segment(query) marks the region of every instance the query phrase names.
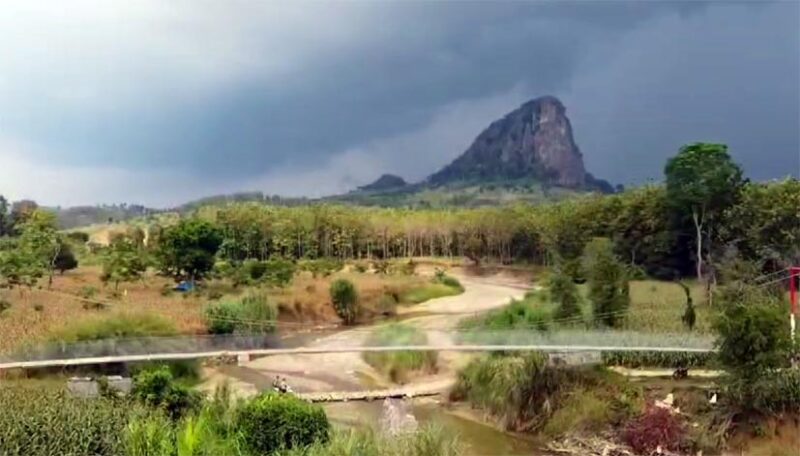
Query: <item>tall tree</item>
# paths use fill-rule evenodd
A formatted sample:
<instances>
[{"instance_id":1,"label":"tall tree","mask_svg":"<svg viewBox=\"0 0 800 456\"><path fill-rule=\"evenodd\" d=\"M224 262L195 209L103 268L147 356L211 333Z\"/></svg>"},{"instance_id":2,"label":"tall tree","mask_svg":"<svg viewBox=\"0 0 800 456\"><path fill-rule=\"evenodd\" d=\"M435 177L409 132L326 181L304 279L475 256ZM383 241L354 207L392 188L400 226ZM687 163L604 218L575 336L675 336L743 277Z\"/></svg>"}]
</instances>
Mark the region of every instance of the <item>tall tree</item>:
<instances>
[{"instance_id":1,"label":"tall tree","mask_svg":"<svg viewBox=\"0 0 800 456\"><path fill-rule=\"evenodd\" d=\"M125 236L121 236L114 239L103 257L103 272L101 276L101 281L114 283L115 289L118 289L119 283L126 282L131 282L140 279L146 270L147 264L142 254L135 241Z\"/></svg>"},{"instance_id":2,"label":"tall tree","mask_svg":"<svg viewBox=\"0 0 800 456\"><path fill-rule=\"evenodd\" d=\"M682 220L690 217L694 227L696 266L697 279L702 279L703 271L704 239L710 239L718 222L725 211L738 201L744 182L742 170L731 158L727 151L727 146L722 144L696 143L682 147L676 156L668 160L665 168L667 195L667 200L675 214Z\"/></svg>"},{"instance_id":3,"label":"tall tree","mask_svg":"<svg viewBox=\"0 0 800 456\"><path fill-rule=\"evenodd\" d=\"M627 266L618 259L614 253L614 246L608 238L596 238L587 244L583 258L584 270L589 286L589 297L592 302L594 322L612 327L618 326L625 319L630 302L629 293L629 276Z\"/></svg>"},{"instance_id":4,"label":"tall tree","mask_svg":"<svg viewBox=\"0 0 800 456\"><path fill-rule=\"evenodd\" d=\"M185 278L192 280L200 279L211 270L214 265L215 257L223 241L223 234L213 223L197 218L181 220L178 224L166 229L161 235L156 255L162 271L178 279Z\"/></svg>"}]
</instances>

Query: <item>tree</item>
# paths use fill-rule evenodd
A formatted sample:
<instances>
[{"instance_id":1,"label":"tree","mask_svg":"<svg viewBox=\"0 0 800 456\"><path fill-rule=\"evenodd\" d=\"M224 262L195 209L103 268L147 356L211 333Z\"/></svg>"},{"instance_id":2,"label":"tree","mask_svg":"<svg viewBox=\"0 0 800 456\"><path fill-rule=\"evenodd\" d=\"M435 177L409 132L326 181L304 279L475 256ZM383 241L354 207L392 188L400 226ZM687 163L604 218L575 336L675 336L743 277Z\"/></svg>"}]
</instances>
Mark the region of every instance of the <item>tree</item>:
<instances>
[{"instance_id":1,"label":"tree","mask_svg":"<svg viewBox=\"0 0 800 456\"><path fill-rule=\"evenodd\" d=\"M5 236L9 236L11 233L11 217L10 219L8 200L4 196L0 195L0 237Z\"/></svg>"},{"instance_id":2,"label":"tree","mask_svg":"<svg viewBox=\"0 0 800 456\"><path fill-rule=\"evenodd\" d=\"M77 268L78 262L70 245L63 241L63 239L59 239L59 247L58 252L54 260L53 265L54 269L58 270L61 275L66 271Z\"/></svg>"},{"instance_id":3,"label":"tree","mask_svg":"<svg viewBox=\"0 0 800 456\"><path fill-rule=\"evenodd\" d=\"M160 237L156 255L163 273L173 276L177 279L186 278L193 280L202 279L213 267L216 255L223 241L222 233L213 223L197 218L181 220L177 225L166 228Z\"/></svg>"},{"instance_id":4,"label":"tree","mask_svg":"<svg viewBox=\"0 0 800 456\"><path fill-rule=\"evenodd\" d=\"M573 319L581 315L581 310L579 304L579 297L577 288L571 276L563 271L561 267L556 267L551 276L549 282L549 289L552 300L557 303L559 307L556 311L555 315L557 319Z\"/></svg>"},{"instance_id":5,"label":"tree","mask_svg":"<svg viewBox=\"0 0 800 456\"><path fill-rule=\"evenodd\" d=\"M21 200L13 203L11 208L10 219L10 228L11 232L19 232L24 224L32 214L38 210L39 206L35 201L29 200Z\"/></svg>"},{"instance_id":6,"label":"tree","mask_svg":"<svg viewBox=\"0 0 800 456\"><path fill-rule=\"evenodd\" d=\"M147 264L140 251L131 239L124 237L116 237L109 247L102 260L103 268L101 280L114 283L115 289L118 289L119 283L124 282L131 282L140 279L146 270Z\"/></svg>"},{"instance_id":7,"label":"tree","mask_svg":"<svg viewBox=\"0 0 800 456\"><path fill-rule=\"evenodd\" d=\"M613 327L618 326L624 319L630 303L629 293L628 272L627 267L614 254L612 241L605 238L595 238L585 248L583 260L584 270L589 286L589 296L593 306L593 315L596 322Z\"/></svg>"},{"instance_id":8,"label":"tree","mask_svg":"<svg viewBox=\"0 0 800 456\"><path fill-rule=\"evenodd\" d=\"M703 271L704 239L710 239L715 229L715 223L719 221L725 211L738 201L741 190L745 182L741 168L733 162L727 151L727 146L722 144L696 143L682 147L676 156L669 159L665 167L667 199L675 215L681 221L690 216L694 229L697 279L702 279Z\"/></svg>"},{"instance_id":9,"label":"tree","mask_svg":"<svg viewBox=\"0 0 800 456\"><path fill-rule=\"evenodd\" d=\"M786 308L783 296L778 296L763 287L747 285L743 282L734 282L722 288L718 301L722 311L715 324L718 337L719 360L740 377L747 380L755 380L767 371L788 366L792 346L789 327L786 317Z\"/></svg>"},{"instance_id":10,"label":"tree","mask_svg":"<svg viewBox=\"0 0 800 456\"><path fill-rule=\"evenodd\" d=\"M358 294L353 283L345 279L338 279L331 284L330 291L330 295L335 309L340 318L348 325L355 322L358 316Z\"/></svg>"}]
</instances>

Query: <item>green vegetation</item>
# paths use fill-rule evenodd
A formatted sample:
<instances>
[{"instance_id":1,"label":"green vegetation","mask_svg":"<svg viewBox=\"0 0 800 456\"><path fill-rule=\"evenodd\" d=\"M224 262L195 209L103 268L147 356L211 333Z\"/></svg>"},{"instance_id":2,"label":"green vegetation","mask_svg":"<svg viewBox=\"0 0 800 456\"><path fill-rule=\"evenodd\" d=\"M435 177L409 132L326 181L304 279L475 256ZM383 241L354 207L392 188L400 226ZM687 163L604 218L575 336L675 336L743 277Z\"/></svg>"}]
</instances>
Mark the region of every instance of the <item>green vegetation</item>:
<instances>
[{"instance_id":1,"label":"green vegetation","mask_svg":"<svg viewBox=\"0 0 800 456\"><path fill-rule=\"evenodd\" d=\"M156 255L162 272L178 279L200 280L214 267L215 255L223 243L224 238L219 228L211 223L198 218L180 220L176 225L168 227L160 234Z\"/></svg>"},{"instance_id":2,"label":"green vegetation","mask_svg":"<svg viewBox=\"0 0 800 456\"><path fill-rule=\"evenodd\" d=\"M191 390L187 387L176 382L168 366L160 366L143 370L136 375L133 389L131 393L132 397L148 407L163 410L167 416L174 419L182 416L198 408L201 402L200 393Z\"/></svg>"},{"instance_id":3,"label":"green vegetation","mask_svg":"<svg viewBox=\"0 0 800 456\"><path fill-rule=\"evenodd\" d=\"M30 456L63 455L85 456L122 454L121 436L131 414L136 412L136 408L110 398L86 399L71 397L68 393L34 386L28 387L0 387L0 440L0 452L5 456Z\"/></svg>"},{"instance_id":4,"label":"green vegetation","mask_svg":"<svg viewBox=\"0 0 800 456\"><path fill-rule=\"evenodd\" d=\"M423 286L414 288L401 295L399 299L401 303L418 304L433 299L461 294L464 290L463 286L456 278L445 275L442 271L437 271L437 275L430 283Z\"/></svg>"},{"instance_id":5,"label":"green vegetation","mask_svg":"<svg viewBox=\"0 0 800 456\"><path fill-rule=\"evenodd\" d=\"M69 324L52 334L51 340L67 343L111 339L128 339L140 337L163 336L171 336L176 335L176 329L169 321L157 315L151 314L119 314L80 321Z\"/></svg>"},{"instance_id":6,"label":"green vegetation","mask_svg":"<svg viewBox=\"0 0 800 456\"><path fill-rule=\"evenodd\" d=\"M119 236L113 240L110 246L104 253L102 261L103 269L101 280L104 282L113 282L116 290L121 282L129 282L141 279L147 268L147 263L141 250L131 238L127 236Z\"/></svg>"},{"instance_id":7,"label":"green vegetation","mask_svg":"<svg viewBox=\"0 0 800 456\"><path fill-rule=\"evenodd\" d=\"M556 267L549 278L548 287L549 292L552 299L558 306L554 316L560 320L568 320L582 317L582 311L580 305L580 296L577 288L571 276L565 273L561 267Z\"/></svg>"},{"instance_id":8,"label":"green vegetation","mask_svg":"<svg viewBox=\"0 0 800 456\"><path fill-rule=\"evenodd\" d=\"M587 244L583 258L584 273L588 281L588 295L592 305L592 313L595 323L613 327L621 326L627 314L630 305L628 275L627 267L617 259L613 251L613 245L609 239L597 238Z\"/></svg>"},{"instance_id":9,"label":"green vegetation","mask_svg":"<svg viewBox=\"0 0 800 456\"><path fill-rule=\"evenodd\" d=\"M331 284L330 291L330 296L336 312L338 316L342 319L345 324L353 324L357 319L359 314L358 293L354 285L351 281L344 279L338 279Z\"/></svg>"},{"instance_id":10,"label":"green vegetation","mask_svg":"<svg viewBox=\"0 0 800 456\"><path fill-rule=\"evenodd\" d=\"M704 247L710 239L725 211L730 209L737 201L744 183L742 170L731 158L727 151L727 146L722 144L696 143L682 147L677 155L668 160L665 168L667 201L677 221L685 223L689 217L695 231L694 236L696 245L695 252L696 273L698 281L703 278L703 259L706 254Z\"/></svg>"},{"instance_id":11,"label":"green vegetation","mask_svg":"<svg viewBox=\"0 0 800 456\"><path fill-rule=\"evenodd\" d=\"M210 334L230 334L235 333L248 334L272 332L276 325L278 313L276 306L270 302L265 292L251 291L239 300L211 304L206 307L205 312L206 325Z\"/></svg>"},{"instance_id":12,"label":"green vegetation","mask_svg":"<svg viewBox=\"0 0 800 456\"><path fill-rule=\"evenodd\" d=\"M367 352L363 354L364 360L381 372L387 374L392 381L400 383L407 381L410 375L416 372L432 372L436 370L437 353L432 351L398 351L396 352ZM424 345L428 342L425 333L414 327L398 323L381 326L366 339L365 346L391 346Z\"/></svg>"},{"instance_id":13,"label":"green vegetation","mask_svg":"<svg viewBox=\"0 0 800 456\"><path fill-rule=\"evenodd\" d=\"M577 428L589 427L594 428L619 422L639 411L642 405L641 392L615 379L613 375L595 367L557 367L548 365L546 356L537 352L521 356L490 355L475 359L460 372L450 398L456 400L465 400L488 413L507 429L519 431L536 431L546 429L550 435L560 435ZM591 398L595 406L582 408L576 395L597 394Z\"/></svg>"},{"instance_id":14,"label":"green vegetation","mask_svg":"<svg viewBox=\"0 0 800 456\"><path fill-rule=\"evenodd\" d=\"M325 443L329 438L330 426L324 411L321 407L310 404L292 396L272 393L267 393L257 397L242 407L236 418L236 426L243 435L243 441L247 449L256 454L272 454L277 451L310 445L316 442Z\"/></svg>"}]
</instances>

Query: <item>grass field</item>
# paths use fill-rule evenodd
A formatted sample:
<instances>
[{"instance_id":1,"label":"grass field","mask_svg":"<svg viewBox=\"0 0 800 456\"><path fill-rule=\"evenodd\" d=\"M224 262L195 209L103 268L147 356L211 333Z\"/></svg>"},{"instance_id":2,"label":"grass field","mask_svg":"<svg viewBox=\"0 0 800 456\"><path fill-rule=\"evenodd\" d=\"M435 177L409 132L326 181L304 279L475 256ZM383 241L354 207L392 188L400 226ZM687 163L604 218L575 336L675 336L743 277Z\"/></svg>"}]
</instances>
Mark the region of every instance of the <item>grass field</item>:
<instances>
[{"instance_id":1,"label":"grass field","mask_svg":"<svg viewBox=\"0 0 800 456\"><path fill-rule=\"evenodd\" d=\"M0 290L0 299L8 302L11 306L0 314L0 354L24 345L47 340L65 327L80 321L90 321L118 315L127 316L144 314L161 316L172 323L180 334L199 334L207 332L203 314L205 306L210 302L209 296L213 290L219 299L224 300L245 292L243 288L235 289L228 283L209 281L204 292L184 294L168 292L174 284L170 279L158 276L151 272L140 282L121 284L118 296L112 296L113 287L105 287L99 278L101 270L96 266L84 266L60 276L55 276L52 287L17 290ZM342 272L326 277L313 278L309 273L301 272L296 275L292 283L285 288L268 290L269 298L280 308L279 320L306 322L337 322L338 318L330 302L329 289L331 282L339 277L353 281L358 289L361 303L368 316L382 313L387 294L400 296L415 290L425 290L430 284L425 277L415 276L364 274Z\"/></svg>"}]
</instances>

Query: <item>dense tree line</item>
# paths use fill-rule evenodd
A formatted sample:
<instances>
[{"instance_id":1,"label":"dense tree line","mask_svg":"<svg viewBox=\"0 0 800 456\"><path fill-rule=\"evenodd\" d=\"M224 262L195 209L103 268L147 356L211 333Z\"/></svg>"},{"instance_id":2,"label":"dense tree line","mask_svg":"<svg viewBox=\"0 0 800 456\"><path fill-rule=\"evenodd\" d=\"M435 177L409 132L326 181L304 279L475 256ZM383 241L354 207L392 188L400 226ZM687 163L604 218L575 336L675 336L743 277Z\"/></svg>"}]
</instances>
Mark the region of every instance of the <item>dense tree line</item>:
<instances>
[{"instance_id":1,"label":"dense tree line","mask_svg":"<svg viewBox=\"0 0 800 456\"><path fill-rule=\"evenodd\" d=\"M616 254L630 264L641 267L650 275L667 278L695 273L696 262L696 233L693 225L675 222L665 186L646 186L611 195L592 195L541 206L522 205L493 208L435 210L385 209L330 205L287 207L249 203L201 208L195 215L217 225L224 235L219 254L226 260L237 262L250 258L265 259L274 256L294 258L390 258L416 256L468 257L477 261L487 260L506 263L518 261L549 265L558 257L566 261L578 259L589 241L598 236L613 239ZM720 258L733 248L746 259L774 261L774 266L795 261L800 243L800 182L791 179L779 182L743 184L738 202L716 215L714 231L701 233L704 239L702 255L708 259Z\"/></svg>"},{"instance_id":2,"label":"dense tree line","mask_svg":"<svg viewBox=\"0 0 800 456\"><path fill-rule=\"evenodd\" d=\"M722 144L693 144L683 148L665 165L665 185L645 186L610 195L593 194L539 206L521 205L467 209L424 209L378 208L328 204L293 206L266 204L262 201L203 206L183 217L178 227L152 225L146 233L139 230L134 243L153 251L165 273L199 277L212 266L214 255L230 263L281 257L291 259L383 259L425 256L470 258L476 262L525 262L550 266L557 262L573 277L580 269L580 258L587 244L595 237L610 238L616 257L652 276L670 279L702 273L713 278L715 265L732 253L746 260L757 260L765 271L796 262L800 255L800 183L795 179L765 183L748 183ZM19 202L9 210L7 202L0 200L0 228L4 234L15 234L36 209L35 202Z\"/></svg>"}]
</instances>

